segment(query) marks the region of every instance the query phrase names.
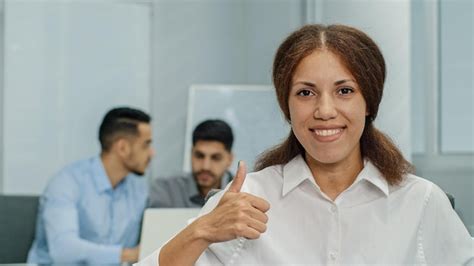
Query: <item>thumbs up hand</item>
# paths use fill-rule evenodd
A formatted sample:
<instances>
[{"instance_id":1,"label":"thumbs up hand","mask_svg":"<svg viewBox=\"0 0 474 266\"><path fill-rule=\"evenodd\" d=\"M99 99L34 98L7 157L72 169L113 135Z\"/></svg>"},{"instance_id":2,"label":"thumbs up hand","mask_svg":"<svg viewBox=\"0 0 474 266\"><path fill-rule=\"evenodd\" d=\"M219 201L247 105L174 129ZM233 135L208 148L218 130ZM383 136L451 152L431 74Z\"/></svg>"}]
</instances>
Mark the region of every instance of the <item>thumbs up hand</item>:
<instances>
[{"instance_id":1,"label":"thumbs up hand","mask_svg":"<svg viewBox=\"0 0 474 266\"><path fill-rule=\"evenodd\" d=\"M239 193L243 184L245 180L246 174L246 166L244 161L239 161L238 166L237 173L235 177L234 176L233 181L230 186L228 191L236 193Z\"/></svg>"},{"instance_id":2,"label":"thumbs up hand","mask_svg":"<svg viewBox=\"0 0 474 266\"><path fill-rule=\"evenodd\" d=\"M269 203L265 200L259 197L240 191L245 180L246 172L245 163L240 160L236 176L229 188L225 193L214 210L198 219L196 222L196 228L200 228L201 235L209 244L219 242L232 240L238 237L244 237L248 239L255 239L259 238L261 234L265 232L267 228L266 224L268 220L266 213L270 207Z\"/></svg>"}]
</instances>

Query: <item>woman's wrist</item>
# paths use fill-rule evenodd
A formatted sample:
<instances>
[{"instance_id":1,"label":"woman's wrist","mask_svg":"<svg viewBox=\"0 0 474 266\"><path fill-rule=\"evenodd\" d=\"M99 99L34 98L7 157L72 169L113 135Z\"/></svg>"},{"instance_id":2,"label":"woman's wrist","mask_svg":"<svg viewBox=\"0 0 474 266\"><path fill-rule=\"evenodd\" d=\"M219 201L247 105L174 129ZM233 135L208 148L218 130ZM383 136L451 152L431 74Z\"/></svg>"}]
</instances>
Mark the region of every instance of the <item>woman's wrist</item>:
<instances>
[{"instance_id":1,"label":"woman's wrist","mask_svg":"<svg viewBox=\"0 0 474 266\"><path fill-rule=\"evenodd\" d=\"M197 219L197 220L190 224L171 240L166 244L163 247L158 255L159 265L193 265L210 244L207 237L209 235L203 227L207 227Z\"/></svg>"},{"instance_id":2,"label":"woman's wrist","mask_svg":"<svg viewBox=\"0 0 474 266\"><path fill-rule=\"evenodd\" d=\"M210 228L206 223L206 216L202 216L194 221L187 229L191 230L190 231L189 234L190 241L196 242L200 246L204 246L207 248L211 243L212 245L212 232L210 232Z\"/></svg>"}]
</instances>

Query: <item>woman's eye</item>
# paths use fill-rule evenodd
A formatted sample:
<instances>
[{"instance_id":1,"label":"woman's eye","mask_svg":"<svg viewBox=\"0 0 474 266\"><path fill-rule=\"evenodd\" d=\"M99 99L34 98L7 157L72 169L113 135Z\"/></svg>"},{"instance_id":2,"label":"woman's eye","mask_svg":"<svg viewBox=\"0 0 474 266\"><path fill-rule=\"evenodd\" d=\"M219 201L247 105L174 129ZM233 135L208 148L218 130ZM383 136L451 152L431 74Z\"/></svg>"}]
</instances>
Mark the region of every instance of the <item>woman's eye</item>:
<instances>
[{"instance_id":1,"label":"woman's eye","mask_svg":"<svg viewBox=\"0 0 474 266\"><path fill-rule=\"evenodd\" d=\"M355 91L351 88L346 87L339 89L338 93L344 95L346 95L354 92Z\"/></svg>"},{"instance_id":2,"label":"woman's eye","mask_svg":"<svg viewBox=\"0 0 474 266\"><path fill-rule=\"evenodd\" d=\"M298 92L298 95L303 96L311 96L313 93L309 90L302 90Z\"/></svg>"}]
</instances>

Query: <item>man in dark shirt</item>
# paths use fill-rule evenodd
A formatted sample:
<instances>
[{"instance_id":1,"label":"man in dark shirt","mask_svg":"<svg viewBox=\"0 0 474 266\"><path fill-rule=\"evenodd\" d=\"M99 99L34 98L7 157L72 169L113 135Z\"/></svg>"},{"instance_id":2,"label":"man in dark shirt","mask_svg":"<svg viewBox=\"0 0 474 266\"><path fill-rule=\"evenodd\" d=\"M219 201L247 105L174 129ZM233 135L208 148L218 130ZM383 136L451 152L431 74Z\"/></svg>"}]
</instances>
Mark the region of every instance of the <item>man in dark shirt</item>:
<instances>
[{"instance_id":1,"label":"man in dark shirt","mask_svg":"<svg viewBox=\"0 0 474 266\"><path fill-rule=\"evenodd\" d=\"M193 131L193 144L191 155L192 173L168 178L156 178L150 182L149 206L157 208L163 207L174 208L199 208L203 206L207 195L211 189L222 189L232 180L232 176L228 169L232 163L233 157L231 150L233 142L233 135L232 130L228 124L221 120L207 120L200 123Z\"/></svg>"}]
</instances>

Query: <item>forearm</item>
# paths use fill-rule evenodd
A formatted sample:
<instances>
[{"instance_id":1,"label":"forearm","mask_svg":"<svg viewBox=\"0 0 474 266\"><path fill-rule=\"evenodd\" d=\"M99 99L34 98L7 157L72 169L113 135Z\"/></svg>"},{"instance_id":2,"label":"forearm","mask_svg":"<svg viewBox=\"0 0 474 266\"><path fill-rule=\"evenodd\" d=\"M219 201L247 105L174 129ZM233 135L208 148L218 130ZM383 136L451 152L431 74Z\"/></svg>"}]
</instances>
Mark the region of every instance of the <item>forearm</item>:
<instances>
[{"instance_id":1,"label":"forearm","mask_svg":"<svg viewBox=\"0 0 474 266\"><path fill-rule=\"evenodd\" d=\"M166 244L162 248L158 256L159 264L161 266L177 265L188 266L194 265L201 255L208 247L211 244L206 240L204 230L200 225L200 221L198 219L187 227Z\"/></svg>"},{"instance_id":2,"label":"forearm","mask_svg":"<svg viewBox=\"0 0 474 266\"><path fill-rule=\"evenodd\" d=\"M54 262L73 262L106 263L119 263L122 249L121 245L104 245L95 243L72 236L60 236L56 239L52 241L49 241L50 254Z\"/></svg>"}]
</instances>

